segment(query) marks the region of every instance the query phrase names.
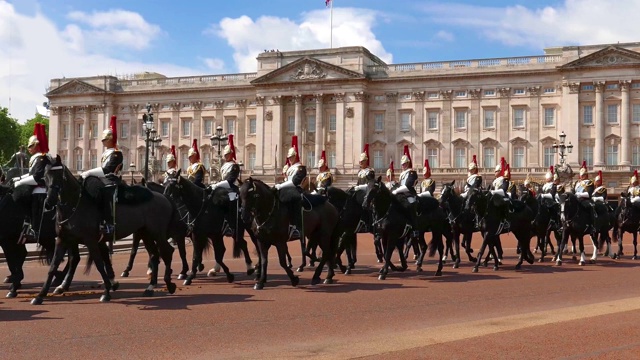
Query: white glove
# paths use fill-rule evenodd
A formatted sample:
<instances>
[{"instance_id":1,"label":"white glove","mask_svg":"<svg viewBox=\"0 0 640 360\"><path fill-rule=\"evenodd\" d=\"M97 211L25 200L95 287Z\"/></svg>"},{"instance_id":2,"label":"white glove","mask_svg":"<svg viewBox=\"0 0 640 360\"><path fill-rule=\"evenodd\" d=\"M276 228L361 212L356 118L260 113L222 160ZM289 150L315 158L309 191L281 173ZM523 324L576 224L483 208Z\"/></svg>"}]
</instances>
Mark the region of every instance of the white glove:
<instances>
[{"instance_id":1,"label":"white glove","mask_svg":"<svg viewBox=\"0 0 640 360\"><path fill-rule=\"evenodd\" d=\"M14 177L13 179L12 177L12 182L15 183L19 181L20 179L21 181L21 177Z\"/></svg>"},{"instance_id":2,"label":"white glove","mask_svg":"<svg viewBox=\"0 0 640 360\"><path fill-rule=\"evenodd\" d=\"M23 179L18 178L19 180L15 182L14 183L14 187L17 187L21 185L31 185L33 186L38 185L34 178L30 175Z\"/></svg>"},{"instance_id":3,"label":"white glove","mask_svg":"<svg viewBox=\"0 0 640 360\"><path fill-rule=\"evenodd\" d=\"M105 176L105 175L102 168L100 167L83 172L81 175L83 178L87 178L89 176L94 176L102 178L106 177Z\"/></svg>"},{"instance_id":4,"label":"white glove","mask_svg":"<svg viewBox=\"0 0 640 360\"><path fill-rule=\"evenodd\" d=\"M283 189L281 188L293 187L295 186L292 181L289 180L281 184L276 184L275 187L278 190Z\"/></svg>"},{"instance_id":5,"label":"white glove","mask_svg":"<svg viewBox=\"0 0 640 360\"><path fill-rule=\"evenodd\" d=\"M368 185L366 184L361 184L363 185L358 185L354 187L354 190L357 191L364 190L366 189Z\"/></svg>"}]
</instances>

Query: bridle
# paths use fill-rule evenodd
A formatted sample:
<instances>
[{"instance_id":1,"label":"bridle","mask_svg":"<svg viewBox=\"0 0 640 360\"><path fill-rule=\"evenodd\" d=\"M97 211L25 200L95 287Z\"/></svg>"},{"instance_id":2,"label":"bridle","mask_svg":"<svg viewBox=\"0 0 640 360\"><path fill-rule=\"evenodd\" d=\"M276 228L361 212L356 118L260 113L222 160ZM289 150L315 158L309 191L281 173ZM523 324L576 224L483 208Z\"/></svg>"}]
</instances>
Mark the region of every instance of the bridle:
<instances>
[{"instance_id":1,"label":"bridle","mask_svg":"<svg viewBox=\"0 0 640 360\"><path fill-rule=\"evenodd\" d=\"M70 210L70 214L65 219L61 219L64 215L65 211L64 211L63 207L67 207L70 205L63 201L61 195L63 188L64 183L68 180L64 165L57 165L49 168L48 171L58 171L62 170L62 184L58 185L54 184L49 186L50 190L54 193L57 200L56 204L54 206L57 210L59 217L58 223L60 226L65 224L71 220L75 214L82 199L82 191L79 192L78 197L76 203Z\"/></svg>"},{"instance_id":2,"label":"bridle","mask_svg":"<svg viewBox=\"0 0 640 360\"><path fill-rule=\"evenodd\" d=\"M181 219L181 221L185 222L190 230L197 220L203 213L206 206L207 200L206 192L203 190L203 195L200 208L193 220L189 221L185 221L189 214L188 210L185 215ZM183 186L180 182L180 176L176 177L170 177L167 179L169 183L167 189L168 191L169 185L178 189L179 196L182 197L181 192ZM170 196L174 195L171 192L169 195ZM182 202L184 203L184 199Z\"/></svg>"},{"instance_id":3,"label":"bridle","mask_svg":"<svg viewBox=\"0 0 640 360\"><path fill-rule=\"evenodd\" d=\"M250 200L251 198L251 206L245 209L251 215L257 231L260 231L261 228L269 222L275 213L276 208L277 210L278 199L274 197L272 201L272 205L271 209L266 218L262 223L258 224L258 215L256 212L256 208L253 204L260 196L260 195L254 181L252 180L246 180L250 185L246 191L248 196L251 192ZM249 204L248 200L245 204Z\"/></svg>"}]
</instances>

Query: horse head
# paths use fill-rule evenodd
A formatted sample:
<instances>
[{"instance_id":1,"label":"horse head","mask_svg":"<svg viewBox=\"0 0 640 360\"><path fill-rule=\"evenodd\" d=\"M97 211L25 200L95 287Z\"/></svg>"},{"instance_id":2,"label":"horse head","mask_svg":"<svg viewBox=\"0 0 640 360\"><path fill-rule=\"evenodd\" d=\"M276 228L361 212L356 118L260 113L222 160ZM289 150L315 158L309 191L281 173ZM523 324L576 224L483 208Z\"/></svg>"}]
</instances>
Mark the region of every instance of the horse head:
<instances>
[{"instance_id":1,"label":"horse head","mask_svg":"<svg viewBox=\"0 0 640 360\"><path fill-rule=\"evenodd\" d=\"M579 210L579 206L577 198L573 193L569 192L565 192L557 195L558 202L560 205L560 217L563 222L568 219L572 219L577 214Z\"/></svg>"},{"instance_id":2,"label":"horse head","mask_svg":"<svg viewBox=\"0 0 640 360\"><path fill-rule=\"evenodd\" d=\"M473 187L468 190L467 200L465 206L465 211L470 212L475 211L477 214L482 215L486 213L488 205L491 201L495 202L495 196L501 196L496 194L495 195L488 191L484 191L478 188Z\"/></svg>"},{"instance_id":3,"label":"horse head","mask_svg":"<svg viewBox=\"0 0 640 360\"><path fill-rule=\"evenodd\" d=\"M267 206L273 209L277 205L278 201L275 197L275 195L266 184L259 180L250 177L242 183L239 189L239 195L242 206L241 211L241 215L242 219L245 224L250 224L253 219L260 214L269 212Z\"/></svg>"},{"instance_id":4,"label":"horse head","mask_svg":"<svg viewBox=\"0 0 640 360\"><path fill-rule=\"evenodd\" d=\"M366 210L370 209L373 202L384 190L388 190L381 180L381 175L376 180L368 182L366 191L363 202L362 207Z\"/></svg>"},{"instance_id":5,"label":"horse head","mask_svg":"<svg viewBox=\"0 0 640 360\"><path fill-rule=\"evenodd\" d=\"M44 178L47 189L47 195L45 201L45 205L47 208L51 208L57 205L60 198L60 194L67 179L66 173L67 171L59 155L57 155L52 164L46 166Z\"/></svg>"}]
</instances>

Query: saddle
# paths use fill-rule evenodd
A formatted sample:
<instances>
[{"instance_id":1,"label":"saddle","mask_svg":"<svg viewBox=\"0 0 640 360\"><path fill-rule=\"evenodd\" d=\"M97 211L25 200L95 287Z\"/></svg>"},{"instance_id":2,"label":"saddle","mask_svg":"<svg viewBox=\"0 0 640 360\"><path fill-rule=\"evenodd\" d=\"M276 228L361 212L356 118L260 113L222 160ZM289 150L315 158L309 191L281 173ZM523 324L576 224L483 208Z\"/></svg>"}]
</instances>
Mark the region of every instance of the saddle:
<instances>
[{"instance_id":1,"label":"saddle","mask_svg":"<svg viewBox=\"0 0 640 360\"><path fill-rule=\"evenodd\" d=\"M513 206L514 212L519 212L525 209L527 206L525 202L515 199L517 200L512 200L511 202Z\"/></svg>"},{"instance_id":2,"label":"saddle","mask_svg":"<svg viewBox=\"0 0 640 360\"><path fill-rule=\"evenodd\" d=\"M153 197L153 193L147 188L143 186L139 185L134 185L132 186L120 184L118 185L117 200L119 204L124 205L135 205L143 203L150 201Z\"/></svg>"},{"instance_id":3,"label":"saddle","mask_svg":"<svg viewBox=\"0 0 640 360\"><path fill-rule=\"evenodd\" d=\"M419 197L417 198L418 202L418 208L417 210L421 213L426 213L431 212L437 210L440 206L440 204L438 200L432 197Z\"/></svg>"},{"instance_id":4,"label":"saddle","mask_svg":"<svg viewBox=\"0 0 640 360\"><path fill-rule=\"evenodd\" d=\"M304 193L302 194L303 198L302 205L305 210L312 210L313 207L319 206L323 204L327 201L327 197L322 195L317 195L308 193Z\"/></svg>"}]
</instances>

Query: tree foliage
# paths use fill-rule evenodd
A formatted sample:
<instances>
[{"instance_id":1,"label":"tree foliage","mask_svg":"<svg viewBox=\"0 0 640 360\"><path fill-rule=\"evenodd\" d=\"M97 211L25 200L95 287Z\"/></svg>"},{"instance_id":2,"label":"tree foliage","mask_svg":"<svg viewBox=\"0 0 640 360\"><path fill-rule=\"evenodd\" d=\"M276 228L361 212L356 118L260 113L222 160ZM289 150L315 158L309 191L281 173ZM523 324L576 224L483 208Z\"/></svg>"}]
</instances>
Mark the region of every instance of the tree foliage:
<instances>
[{"instance_id":1,"label":"tree foliage","mask_svg":"<svg viewBox=\"0 0 640 360\"><path fill-rule=\"evenodd\" d=\"M22 128L16 119L10 117L7 108L1 106L0 111L0 164L5 164L18 149Z\"/></svg>"}]
</instances>

